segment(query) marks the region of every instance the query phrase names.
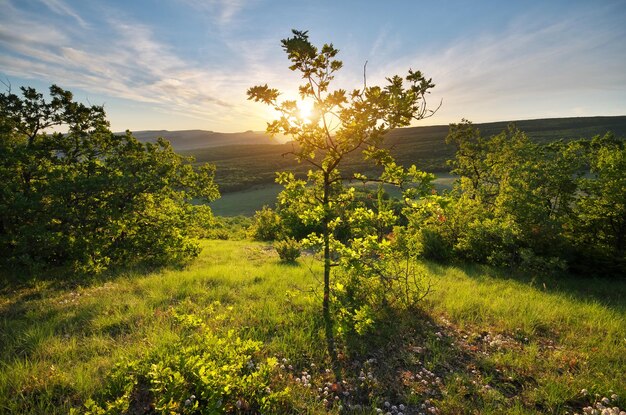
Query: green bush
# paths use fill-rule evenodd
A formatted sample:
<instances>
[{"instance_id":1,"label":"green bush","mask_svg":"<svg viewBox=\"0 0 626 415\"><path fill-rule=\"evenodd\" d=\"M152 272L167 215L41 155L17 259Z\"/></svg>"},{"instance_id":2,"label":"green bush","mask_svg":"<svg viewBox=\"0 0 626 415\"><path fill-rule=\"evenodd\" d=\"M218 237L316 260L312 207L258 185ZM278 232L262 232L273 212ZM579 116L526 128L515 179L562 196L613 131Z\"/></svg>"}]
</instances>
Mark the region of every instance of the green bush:
<instances>
[{"instance_id":1,"label":"green bush","mask_svg":"<svg viewBox=\"0 0 626 415\"><path fill-rule=\"evenodd\" d=\"M230 332L224 337L217 336L199 317L191 315L175 316L182 329L180 340L174 344L151 352L146 357L117 365L109 378L108 386L101 396L86 402L84 411L72 410L73 414L99 415L127 413L155 413L198 414L233 413L289 413L288 389L275 391L270 387L277 370L277 360L273 358L262 358L260 353L262 342L243 340Z\"/></svg>"},{"instance_id":2,"label":"green bush","mask_svg":"<svg viewBox=\"0 0 626 415\"><path fill-rule=\"evenodd\" d=\"M186 260L197 255L200 249L195 239L205 233L211 221L211 212L207 206L194 208L191 204L192 199L207 203L220 195L213 180L215 168L209 165L194 167L191 159L176 154L168 142L160 138L156 143L141 143L128 132L123 135L113 133L110 129L103 107L93 106L89 107L75 101L71 93L53 85L50 89L50 101L32 88L21 88L21 97L10 92L0 94L0 181L3 185L0 198L0 265L36 268L72 265L76 270L97 273L112 265L124 265L142 262L159 265ZM54 127L67 133L50 131Z\"/></svg>"},{"instance_id":3,"label":"green bush","mask_svg":"<svg viewBox=\"0 0 626 415\"><path fill-rule=\"evenodd\" d=\"M519 248L518 243L518 231L515 223L507 221L495 219L488 219L478 220L468 223L465 231L459 238L454 248L457 253L462 257L469 260L480 263L486 263L496 266L509 266L515 263Z\"/></svg>"},{"instance_id":4,"label":"green bush","mask_svg":"<svg viewBox=\"0 0 626 415\"><path fill-rule=\"evenodd\" d=\"M275 249L277 252L281 261L286 262L295 262L297 258L301 256L301 246L299 242L292 238L287 238L281 241L277 241L274 245Z\"/></svg>"},{"instance_id":5,"label":"green bush","mask_svg":"<svg viewBox=\"0 0 626 415\"><path fill-rule=\"evenodd\" d=\"M284 229L281 218L275 211L267 206L265 206L260 210L255 212L253 219L253 222L249 229L249 234L252 239L262 241L270 241L278 239L284 234Z\"/></svg>"},{"instance_id":6,"label":"green bush","mask_svg":"<svg viewBox=\"0 0 626 415\"><path fill-rule=\"evenodd\" d=\"M439 229L432 227L426 227L420 230L421 256L427 259L439 262L448 262L453 256L452 246L449 240L441 233Z\"/></svg>"},{"instance_id":7,"label":"green bush","mask_svg":"<svg viewBox=\"0 0 626 415\"><path fill-rule=\"evenodd\" d=\"M228 240L243 240L247 238L248 229L251 225L252 219L244 216L226 217L218 217L220 216L214 218L213 225L210 230L206 233L205 238L211 239Z\"/></svg>"}]
</instances>

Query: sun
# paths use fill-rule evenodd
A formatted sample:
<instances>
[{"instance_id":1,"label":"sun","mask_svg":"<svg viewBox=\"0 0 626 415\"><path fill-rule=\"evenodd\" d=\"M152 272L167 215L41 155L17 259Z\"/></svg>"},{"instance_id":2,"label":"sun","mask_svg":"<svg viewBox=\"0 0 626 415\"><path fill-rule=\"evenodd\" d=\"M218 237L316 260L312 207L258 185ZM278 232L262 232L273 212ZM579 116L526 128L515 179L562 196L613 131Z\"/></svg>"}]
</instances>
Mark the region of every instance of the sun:
<instances>
[{"instance_id":1,"label":"sun","mask_svg":"<svg viewBox=\"0 0 626 415\"><path fill-rule=\"evenodd\" d=\"M299 111L299 117L304 121L307 123L311 123L311 117L313 113L314 106L314 102L311 100L301 100L296 103Z\"/></svg>"}]
</instances>

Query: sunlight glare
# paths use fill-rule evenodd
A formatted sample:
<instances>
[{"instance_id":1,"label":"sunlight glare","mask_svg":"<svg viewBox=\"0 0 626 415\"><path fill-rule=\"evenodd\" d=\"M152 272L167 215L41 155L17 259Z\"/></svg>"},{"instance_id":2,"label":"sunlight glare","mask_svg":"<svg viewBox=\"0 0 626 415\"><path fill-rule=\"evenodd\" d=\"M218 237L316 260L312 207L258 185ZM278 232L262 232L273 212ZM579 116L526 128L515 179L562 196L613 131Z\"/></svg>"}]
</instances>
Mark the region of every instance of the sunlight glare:
<instances>
[{"instance_id":1,"label":"sunlight glare","mask_svg":"<svg viewBox=\"0 0 626 415\"><path fill-rule=\"evenodd\" d=\"M302 120L307 123L308 123L312 122L310 118L313 112L313 110L314 104L312 100L301 100L297 102L297 106L299 111L299 115Z\"/></svg>"}]
</instances>

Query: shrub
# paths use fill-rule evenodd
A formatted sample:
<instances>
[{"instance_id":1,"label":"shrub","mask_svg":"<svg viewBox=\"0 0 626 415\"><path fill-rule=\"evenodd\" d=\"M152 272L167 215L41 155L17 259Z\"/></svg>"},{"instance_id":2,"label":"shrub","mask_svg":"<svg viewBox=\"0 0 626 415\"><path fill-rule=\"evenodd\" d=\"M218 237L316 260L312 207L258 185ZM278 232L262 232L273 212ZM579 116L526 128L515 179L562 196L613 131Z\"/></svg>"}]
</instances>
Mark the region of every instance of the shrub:
<instances>
[{"instance_id":1,"label":"shrub","mask_svg":"<svg viewBox=\"0 0 626 415\"><path fill-rule=\"evenodd\" d=\"M465 232L460 236L454 248L458 254L467 259L480 263L486 263L496 266L509 266L515 264L519 247L518 245L519 241L517 236L519 232L514 222L495 219L477 219L467 225Z\"/></svg>"},{"instance_id":2,"label":"shrub","mask_svg":"<svg viewBox=\"0 0 626 415\"><path fill-rule=\"evenodd\" d=\"M295 262L297 258L301 256L301 246L299 242L292 238L288 238L276 242L274 246L282 262Z\"/></svg>"},{"instance_id":3,"label":"shrub","mask_svg":"<svg viewBox=\"0 0 626 415\"><path fill-rule=\"evenodd\" d=\"M76 270L97 273L112 265L144 263L159 265L184 261L198 255L199 249L196 238L203 235L211 224L211 212L208 206L192 207L191 200L208 203L220 196L213 179L215 168L209 165L192 167L193 159L177 155L167 141L160 139L155 143L141 143L128 132L124 135L114 134L110 129L103 107L87 106L75 101L71 93L53 85L50 89L50 101L32 88L21 88L22 97L9 92L0 94L0 212L0 265L32 267L73 266ZM52 127L68 132L49 131Z\"/></svg>"},{"instance_id":4,"label":"shrub","mask_svg":"<svg viewBox=\"0 0 626 415\"><path fill-rule=\"evenodd\" d=\"M270 241L278 239L282 235L284 234L284 229L281 218L275 211L267 206L265 206L260 210L255 212L252 225L249 229L249 234L252 239L263 241Z\"/></svg>"},{"instance_id":5,"label":"shrub","mask_svg":"<svg viewBox=\"0 0 626 415\"><path fill-rule=\"evenodd\" d=\"M260 353L262 342L241 339L231 332L224 336L217 336L199 317L192 315L176 316L183 332L179 341L166 347L152 351L144 358L119 364L110 375L108 385L101 398L86 401L84 414L100 414L138 413L138 408L153 408L151 413L204 414L227 413L289 413L288 389L273 391L277 388L272 384L278 361L274 358L263 358ZM73 415L80 412L72 409Z\"/></svg>"},{"instance_id":6,"label":"shrub","mask_svg":"<svg viewBox=\"0 0 626 415\"><path fill-rule=\"evenodd\" d=\"M422 229L420 233L421 251L421 256L427 259L440 262L447 262L452 258L453 254L452 247L450 243L440 231L440 229L427 227Z\"/></svg>"}]
</instances>

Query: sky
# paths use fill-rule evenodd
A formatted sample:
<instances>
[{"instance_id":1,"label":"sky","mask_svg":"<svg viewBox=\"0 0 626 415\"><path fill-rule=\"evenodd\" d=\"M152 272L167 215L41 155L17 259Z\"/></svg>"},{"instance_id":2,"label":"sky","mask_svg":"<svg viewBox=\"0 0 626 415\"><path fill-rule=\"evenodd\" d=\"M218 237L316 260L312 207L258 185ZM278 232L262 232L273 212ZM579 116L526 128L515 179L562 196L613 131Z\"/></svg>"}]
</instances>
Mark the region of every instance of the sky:
<instances>
[{"instance_id":1,"label":"sky","mask_svg":"<svg viewBox=\"0 0 626 415\"><path fill-rule=\"evenodd\" d=\"M77 101L104 106L114 131L206 129L219 132L260 131L275 117L270 109L246 99L247 88L266 83L283 91L286 98L295 98L300 78L288 69L289 63L279 41L291 35L291 29L308 30L313 44L333 43L345 67L338 73L333 87L351 90L362 86L364 65L367 61L367 85L384 84L386 76L405 75L409 69L420 70L436 84L428 98L430 109L442 105L435 115L413 125L446 124L468 119L474 122L626 114L626 1L526 0L507 1L341 0L324 1L276 0L79 0L0 0L0 79L15 91L20 86L32 86L44 93L52 83L72 91Z\"/></svg>"}]
</instances>

